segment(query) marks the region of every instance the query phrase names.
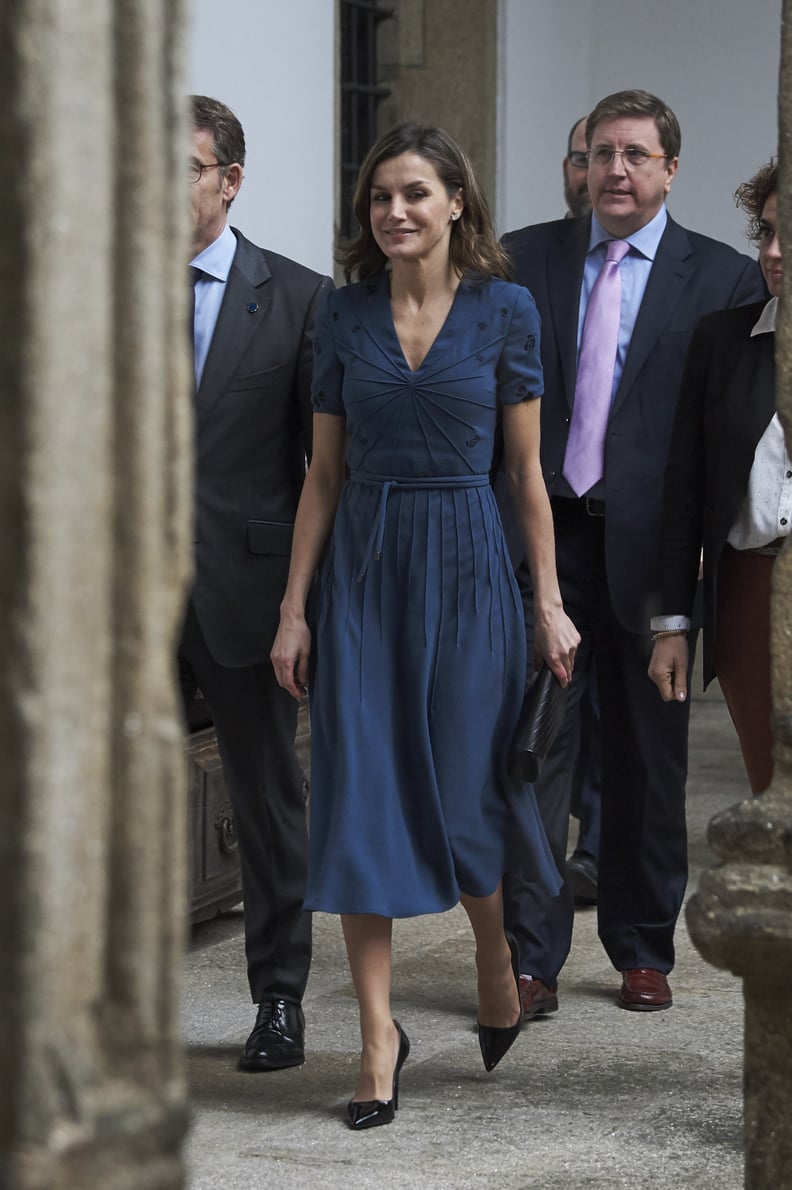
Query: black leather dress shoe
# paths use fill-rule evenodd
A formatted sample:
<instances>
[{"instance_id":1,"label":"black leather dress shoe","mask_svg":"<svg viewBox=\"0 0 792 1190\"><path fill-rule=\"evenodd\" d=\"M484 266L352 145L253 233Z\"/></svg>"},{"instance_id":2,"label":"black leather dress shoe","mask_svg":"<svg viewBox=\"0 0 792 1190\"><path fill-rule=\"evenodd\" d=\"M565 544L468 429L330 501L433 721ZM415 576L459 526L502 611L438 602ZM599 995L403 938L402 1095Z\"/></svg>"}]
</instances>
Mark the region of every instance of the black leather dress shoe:
<instances>
[{"instance_id":1,"label":"black leather dress shoe","mask_svg":"<svg viewBox=\"0 0 792 1190\"><path fill-rule=\"evenodd\" d=\"M566 862L567 879L571 887L575 907L596 905L598 894L598 863L596 859L585 852L575 851Z\"/></svg>"},{"instance_id":2,"label":"black leather dress shoe","mask_svg":"<svg viewBox=\"0 0 792 1190\"><path fill-rule=\"evenodd\" d=\"M256 1023L246 1043L238 1064L240 1070L256 1072L279 1070L302 1065L304 1061L304 1015L300 1004L280 998L264 1000L259 1004Z\"/></svg>"}]
</instances>

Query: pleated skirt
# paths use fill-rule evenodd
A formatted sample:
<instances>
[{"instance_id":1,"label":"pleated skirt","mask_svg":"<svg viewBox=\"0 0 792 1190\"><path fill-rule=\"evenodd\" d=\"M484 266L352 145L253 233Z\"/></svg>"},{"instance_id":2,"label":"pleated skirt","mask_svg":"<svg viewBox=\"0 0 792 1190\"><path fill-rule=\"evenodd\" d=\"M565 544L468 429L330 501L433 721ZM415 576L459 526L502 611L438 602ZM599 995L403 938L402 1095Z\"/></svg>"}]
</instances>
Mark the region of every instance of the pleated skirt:
<instances>
[{"instance_id":1,"label":"pleated skirt","mask_svg":"<svg viewBox=\"0 0 792 1190\"><path fill-rule=\"evenodd\" d=\"M510 866L526 868L553 894L561 883L545 837L532 786L511 783L506 772L508 749L521 704L526 678L526 642L521 599L507 553L497 507L489 484L443 487L394 487L383 494L383 485L351 479L344 488L319 581L312 664L310 852L305 908L338 913L368 913L398 917L445 911L458 902L460 892L475 896L491 895Z\"/></svg>"}]
</instances>

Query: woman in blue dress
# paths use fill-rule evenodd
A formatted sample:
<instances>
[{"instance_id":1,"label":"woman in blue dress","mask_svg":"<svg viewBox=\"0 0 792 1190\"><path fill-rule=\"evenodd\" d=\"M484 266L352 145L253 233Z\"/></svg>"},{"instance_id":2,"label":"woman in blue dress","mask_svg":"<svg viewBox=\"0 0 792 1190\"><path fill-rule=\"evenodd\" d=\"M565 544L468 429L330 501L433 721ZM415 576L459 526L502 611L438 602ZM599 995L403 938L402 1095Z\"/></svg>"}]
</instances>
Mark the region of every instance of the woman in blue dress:
<instances>
[{"instance_id":1,"label":"woman in blue dress","mask_svg":"<svg viewBox=\"0 0 792 1190\"><path fill-rule=\"evenodd\" d=\"M362 1049L358 1082L348 1108L350 1126L358 1130L391 1122L398 1103L398 1079L410 1045L390 1009L392 918L445 911L461 900L476 939L479 1041L485 1066L491 1070L513 1042L521 1025L518 954L503 930L501 880L515 845L551 895L560 885L530 786L510 784L504 767L525 687L527 660L522 608L489 479L499 408L502 421L506 469L531 568L536 601L537 651L565 685L570 678L579 635L563 610L556 575L552 520L539 462L539 319L529 291L508 282L508 267L471 165L449 134L426 125L405 124L381 137L362 165L353 203L360 231L341 259L357 282L330 294L315 331L313 454L296 518L290 572L272 657L279 683L299 700L305 694L311 660L312 764L310 855L306 908L340 914L360 1015ZM305 608L317 574L314 654Z\"/></svg>"}]
</instances>

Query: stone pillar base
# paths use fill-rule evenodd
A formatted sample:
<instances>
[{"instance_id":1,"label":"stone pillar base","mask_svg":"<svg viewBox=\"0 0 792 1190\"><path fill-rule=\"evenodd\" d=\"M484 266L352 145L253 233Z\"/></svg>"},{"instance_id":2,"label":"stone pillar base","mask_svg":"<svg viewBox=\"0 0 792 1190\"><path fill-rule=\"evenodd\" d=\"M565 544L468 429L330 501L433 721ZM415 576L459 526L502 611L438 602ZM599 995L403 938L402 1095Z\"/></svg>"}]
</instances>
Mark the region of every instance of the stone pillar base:
<instances>
[{"instance_id":1,"label":"stone pillar base","mask_svg":"<svg viewBox=\"0 0 792 1190\"><path fill-rule=\"evenodd\" d=\"M149 1100L136 1105L127 1102L95 1115L90 1132L84 1132L77 1126L62 1126L45 1149L21 1147L16 1153L5 1177L0 1169L0 1185L10 1190L106 1190L178 1190L185 1185L181 1148L189 1123L189 1113L183 1105L152 1110Z\"/></svg>"},{"instance_id":2,"label":"stone pillar base","mask_svg":"<svg viewBox=\"0 0 792 1190\"><path fill-rule=\"evenodd\" d=\"M792 1168L792 1129L789 1124L792 1093L792 880L792 809L789 796L775 786L759 797L720 813L710 824L710 844L724 864L702 875L698 891L687 904L687 921L691 937L706 961L731 971L743 980L745 1003L745 1186L751 1190L776 1190L789 1185Z\"/></svg>"}]
</instances>

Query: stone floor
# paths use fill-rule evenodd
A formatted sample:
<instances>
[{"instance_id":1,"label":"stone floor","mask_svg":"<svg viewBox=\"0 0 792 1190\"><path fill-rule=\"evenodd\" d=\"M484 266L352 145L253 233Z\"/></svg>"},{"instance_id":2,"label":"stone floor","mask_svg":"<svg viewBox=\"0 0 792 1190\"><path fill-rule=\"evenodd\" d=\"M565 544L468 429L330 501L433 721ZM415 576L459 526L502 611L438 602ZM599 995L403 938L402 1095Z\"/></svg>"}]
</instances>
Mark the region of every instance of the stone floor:
<instances>
[{"instance_id":1,"label":"stone floor","mask_svg":"<svg viewBox=\"0 0 792 1190\"><path fill-rule=\"evenodd\" d=\"M306 997L307 1059L304 1068L272 1074L245 1075L234 1070L238 1051L253 1022L243 964L240 911L194 928L188 956L184 1012L193 1125L187 1151L191 1190L368 1190L509 1190L638 1187L642 1190L737 1190L742 1184L741 1129L742 985L699 959L680 921L677 964L671 980L676 1003L670 1011L647 1014L623 1012L614 1005L618 981L597 940L594 910L577 913L573 950L560 980L560 1012L529 1024L503 1063L490 1076L482 1069L474 1030L475 986L471 937L464 915L457 911L396 924L394 1010L412 1039L412 1051L401 1079L401 1108L393 1126L355 1135L344 1126L344 1106L354 1083L357 1036L356 1008L336 918L316 917L314 966ZM748 794L740 754L722 702L717 695L693 701L689 798L691 892L703 867L711 865L705 835L710 816Z\"/></svg>"}]
</instances>

